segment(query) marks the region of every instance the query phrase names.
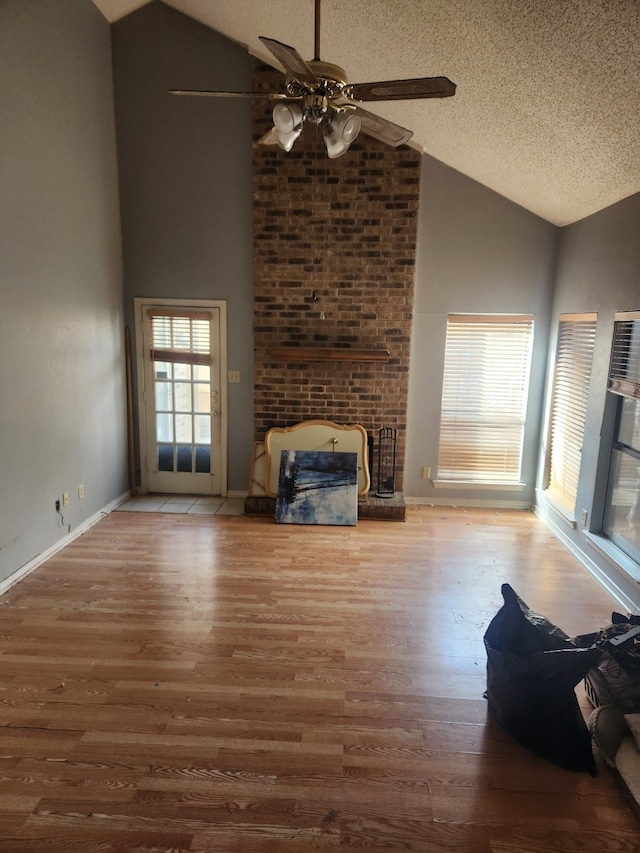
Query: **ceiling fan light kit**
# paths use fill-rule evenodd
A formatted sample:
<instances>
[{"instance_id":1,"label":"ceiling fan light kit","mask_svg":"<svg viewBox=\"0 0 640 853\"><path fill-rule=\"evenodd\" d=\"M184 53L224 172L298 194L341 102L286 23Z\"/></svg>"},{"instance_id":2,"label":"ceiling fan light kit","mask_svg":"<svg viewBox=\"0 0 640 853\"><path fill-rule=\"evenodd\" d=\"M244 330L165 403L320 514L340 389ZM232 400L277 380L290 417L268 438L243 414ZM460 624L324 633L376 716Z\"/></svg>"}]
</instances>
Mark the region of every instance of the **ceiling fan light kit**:
<instances>
[{"instance_id":1,"label":"ceiling fan light kit","mask_svg":"<svg viewBox=\"0 0 640 853\"><path fill-rule=\"evenodd\" d=\"M305 121L320 127L329 158L336 158L345 153L360 131L393 147L407 142L412 132L360 107L361 102L451 97L455 94L456 86L447 77L433 77L348 84L346 74L341 67L319 60L320 0L315 0L315 58L306 62L294 48L274 39L260 36L260 40L284 69L286 74L284 92L272 93L227 92L175 89L169 90L172 94L215 97L243 97L264 98L280 101L273 109L273 128L258 141L264 145L276 144L289 153L302 131Z\"/></svg>"},{"instance_id":2,"label":"ceiling fan light kit","mask_svg":"<svg viewBox=\"0 0 640 853\"><path fill-rule=\"evenodd\" d=\"M333 117L326 117L322 124L322 132L329 159L334 159L344 154L360 132L361 126L361 118L357 115L345 111L336 113Z\"/></svg>"},{"instance_id":3,"label":"ceiling fan light kit","mask_svg":"<svg viewBox=\"0 0 640 853\"><path fill-rule=\"evenodd\" d=\"M273 118L274 124L277 130L283 133L290 133L302 126L303 115L300 106L294 103L277 103L273 110Z\"/></svg>"},{"instance_id":4,"label":"ceiling fan light kit","mask_svg":"<svg viewBox=\"0 0 640 853\"><path fill-rule=\"evenodd\" d=\"M280 102L274 107L273 112L274 130L277 144L286 152L290 151L295 141L302 131L303 123L303 115L301 107L296 103L288 103Z\"/></svg>"}]
</instances>

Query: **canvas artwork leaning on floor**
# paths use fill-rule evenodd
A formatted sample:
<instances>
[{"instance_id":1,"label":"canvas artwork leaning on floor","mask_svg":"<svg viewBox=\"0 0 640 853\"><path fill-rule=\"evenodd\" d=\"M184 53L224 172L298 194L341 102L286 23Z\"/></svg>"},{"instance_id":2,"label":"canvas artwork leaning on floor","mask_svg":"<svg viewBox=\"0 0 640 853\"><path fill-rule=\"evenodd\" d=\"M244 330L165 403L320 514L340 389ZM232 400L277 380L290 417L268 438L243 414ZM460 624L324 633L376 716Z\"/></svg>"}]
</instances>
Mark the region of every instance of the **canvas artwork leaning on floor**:
<instances>
[{"instance_id":1,"label":"canvas artwork leaning on floor","mask_svg":"<svg viewBox=\"0 0 640 853\"><path fill-rule=\"evenodd\" d=\"M349 452L304 451L282 450L281 455L275 518L278 523L340 525L354 526L357 522L357 505L358 485L357 454Z\"/></svg>"}]
</instances>

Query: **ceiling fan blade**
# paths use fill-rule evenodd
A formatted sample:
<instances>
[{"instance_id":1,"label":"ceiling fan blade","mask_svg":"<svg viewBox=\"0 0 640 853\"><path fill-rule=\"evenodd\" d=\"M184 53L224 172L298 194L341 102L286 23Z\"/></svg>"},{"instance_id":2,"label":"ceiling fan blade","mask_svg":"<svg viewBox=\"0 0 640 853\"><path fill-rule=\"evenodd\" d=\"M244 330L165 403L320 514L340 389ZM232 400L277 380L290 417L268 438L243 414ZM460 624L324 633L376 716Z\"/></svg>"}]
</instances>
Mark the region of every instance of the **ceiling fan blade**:
<instances>
[{"instance_id":1,"label":"ceiling fan blade","mask_svg":"<svg viewBox=\"0 0 640 853\"><path fill-rule=\"evenodd\" d=\"M280 63L284 68L288 75L295 77L298 81L306 82L313 85L317 83L318 79L311 69L294 48L276 40L261 36L260 40Z\"/></svg>"},{"instance_id":2,"label":"ceiling fan blade","mask_svg":"<svg viewBox=\"0 0 640 853\"><path fill-rule=\"evenodd\" d=\"M347 85L344 89L344 93L347 97L361 101L379 101L450 97L454 95L456 90L456 85L446 77L433 77L363 83Z\"/></svg>"},{"instance_id":3,"label":"ceiling fan blade","mask_svg":"<svg viewBox=\"0 0 640 853\"><path fill-rule=\"evenodd\" d=\"M353 112L361 118L361 131L372 137L389 145L396 147L407 142L412 137L413 132L367 111L357 106Z\"/></svg>"},{"instance_id":4,"label":"ceiling fan blade","mask_svg":"<svg viewBox=\"0 0 640 853\"><path fill-rule=\"evenodd\" d=\"M197 90L171 89L167 92L177 95L181 95L203 97L232 98L253 98L258 99L262 98L271 100L276 99L283 99L288 96L280 93L264 93L240 92Z\"/></svg>"}]
</instances>

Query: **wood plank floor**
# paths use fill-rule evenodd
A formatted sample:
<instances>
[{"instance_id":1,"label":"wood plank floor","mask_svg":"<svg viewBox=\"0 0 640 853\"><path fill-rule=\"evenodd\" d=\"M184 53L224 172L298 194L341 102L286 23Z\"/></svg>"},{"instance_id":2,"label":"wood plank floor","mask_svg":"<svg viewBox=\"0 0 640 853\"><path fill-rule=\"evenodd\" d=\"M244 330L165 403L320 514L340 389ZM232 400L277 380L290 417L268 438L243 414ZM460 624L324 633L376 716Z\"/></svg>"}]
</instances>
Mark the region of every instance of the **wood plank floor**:
<instances>
[{"instance_id":1,"label":"wood plank floor","mask_svg":"<svg viewBox=\"0 0 640 853\"><path fill-rule=\"evenodd\" d=\"M454 853L594 853L640 851L640 828L600 758L598 777L565 771L527 751L505 734L486 711L484 629L501 604L500 585L507 580L527 603L572 634L598 629L618 605L530 512L409 507L407 523L361 521L356 528L276 526L271 519L114 512L0 598L0 851L53 851L214 851L218 853L300 853L310 851L450 851ZM581 687L577 690L586 714L590 709Z\"/></svg>"}]
</instances>

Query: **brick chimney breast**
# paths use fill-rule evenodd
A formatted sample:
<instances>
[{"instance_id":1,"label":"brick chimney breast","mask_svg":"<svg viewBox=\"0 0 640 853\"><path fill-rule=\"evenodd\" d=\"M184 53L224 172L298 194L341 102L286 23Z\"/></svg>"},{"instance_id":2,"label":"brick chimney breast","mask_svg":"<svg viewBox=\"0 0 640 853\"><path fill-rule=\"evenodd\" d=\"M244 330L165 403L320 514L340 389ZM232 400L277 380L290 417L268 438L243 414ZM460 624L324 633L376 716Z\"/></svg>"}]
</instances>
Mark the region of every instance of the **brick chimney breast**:
<instances>
[{"instance_id":1,"label":"brick chimney breast","mask_svg":"<svg viewBox=\"0 0 640 853\"><path fill-rule=\"evenodd\" d=\"M407 146L392 148L361 133L343 157L329 160L319 129L307 122L289 154L277 147L254 144L272 127L272 102L255 99L253 111L254 151L254 258L255 440L261 441L272 426L288 426L312 418L362 424L374 441L374 470L371 477L375 486L375 453L379 428L385 426L397 429L396 491L402 492L420 176L421 155ZM254 91L279 91L283 77L268 66L254 64ZM316 359L317 348L353 350L353 358ZM297 346L313 353L313 359L295 359Z\"/></svg>"}]
</instances>

